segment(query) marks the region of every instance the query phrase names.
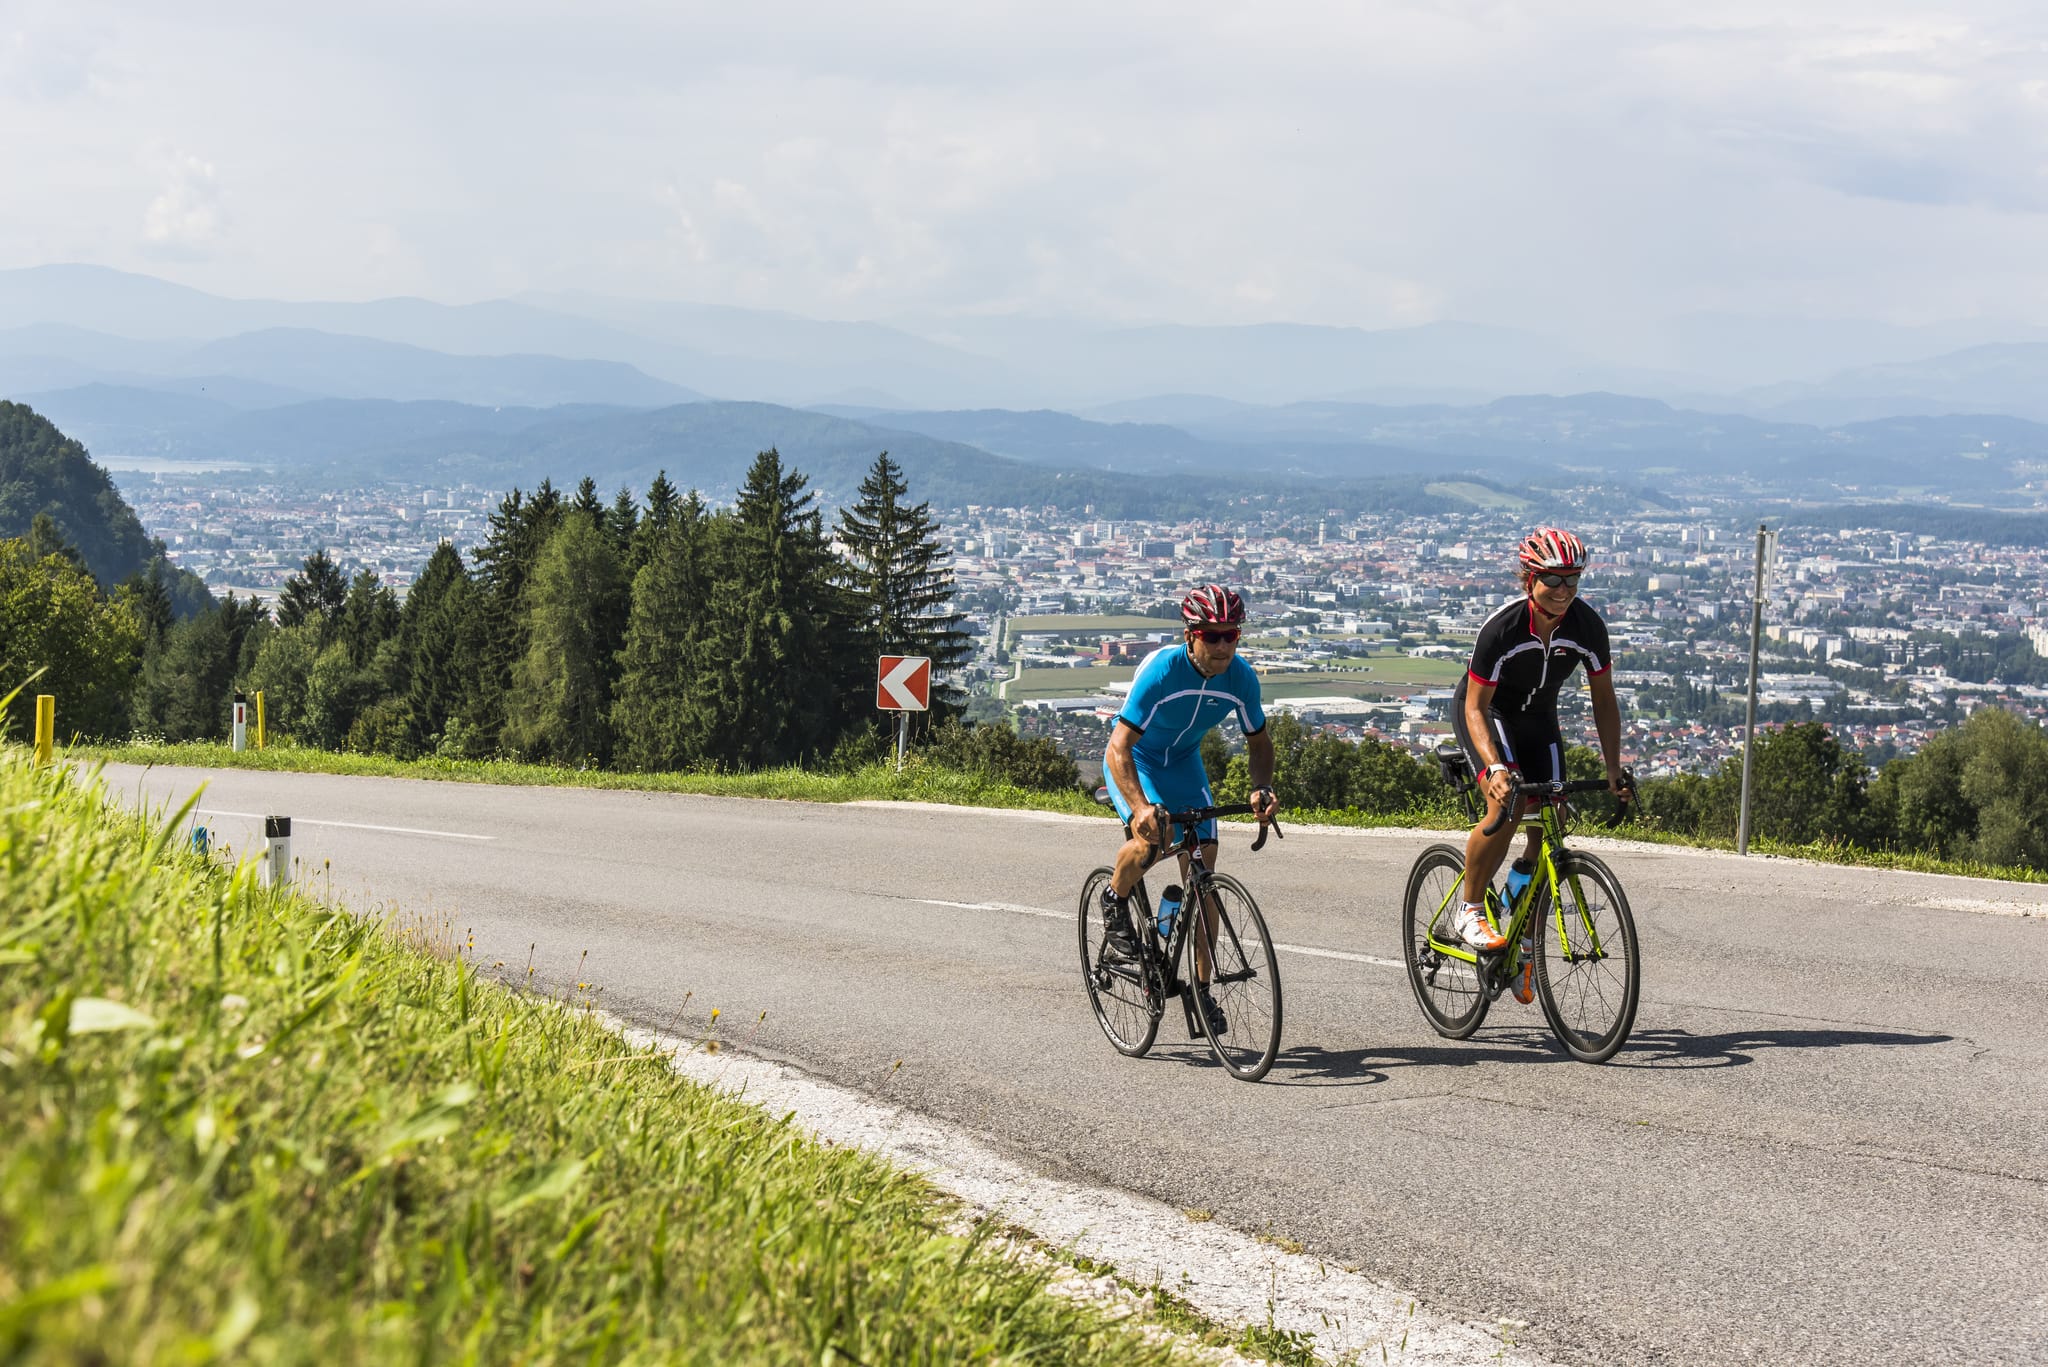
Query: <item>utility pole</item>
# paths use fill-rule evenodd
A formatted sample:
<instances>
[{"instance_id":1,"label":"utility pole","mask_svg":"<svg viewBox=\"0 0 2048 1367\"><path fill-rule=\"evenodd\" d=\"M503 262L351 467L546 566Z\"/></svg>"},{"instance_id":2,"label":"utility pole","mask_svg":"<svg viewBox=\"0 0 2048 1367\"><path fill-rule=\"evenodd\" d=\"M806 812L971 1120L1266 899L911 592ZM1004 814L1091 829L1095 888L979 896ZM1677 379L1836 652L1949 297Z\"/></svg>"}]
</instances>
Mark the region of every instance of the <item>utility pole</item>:
<instances>
[{"instance_id":1,"label":"utility pole","mask_svg":"<svg viewBox=\"0 0 2048 1367\"><path fill-rule=\"evenodd\" d=\"M1745 732L1737 841L1737 854L1746 856L1749 840L1761 627L1764 607L1767 560L1771 538L1764 523L1760 523L1757 532L1755 571L1748 671Z\"/></svg>"}]
</instances>

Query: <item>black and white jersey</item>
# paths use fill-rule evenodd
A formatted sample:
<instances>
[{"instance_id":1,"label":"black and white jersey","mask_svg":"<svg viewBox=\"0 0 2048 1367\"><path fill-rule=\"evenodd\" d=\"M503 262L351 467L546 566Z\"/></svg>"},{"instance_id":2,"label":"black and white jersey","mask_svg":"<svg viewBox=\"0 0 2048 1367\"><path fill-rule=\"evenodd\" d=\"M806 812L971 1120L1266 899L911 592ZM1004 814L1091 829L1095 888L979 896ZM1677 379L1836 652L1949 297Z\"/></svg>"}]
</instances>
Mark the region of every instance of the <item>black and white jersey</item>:
<instances>
[{"instance_id":1,"label":"black and white jersey","mask_svg":"<svg viewBox=\"0 0 2048 1367\"><path fill-rule=\"evenodd\" d=\"M1553 632L1547 647L1536 631L1534 605L1526 598L1503 607L1481 627L1465 679L1458 684L1455 706L1462 712L1467 687L1474 682L1495 688L1490 710L1507 717L1555 716L1558 690L1579 665L1584 664L1590 676L1604 673L1613 667L1608 632L1602 617L1581 599L1574 598Z\"/></svg>"}]
</instances>

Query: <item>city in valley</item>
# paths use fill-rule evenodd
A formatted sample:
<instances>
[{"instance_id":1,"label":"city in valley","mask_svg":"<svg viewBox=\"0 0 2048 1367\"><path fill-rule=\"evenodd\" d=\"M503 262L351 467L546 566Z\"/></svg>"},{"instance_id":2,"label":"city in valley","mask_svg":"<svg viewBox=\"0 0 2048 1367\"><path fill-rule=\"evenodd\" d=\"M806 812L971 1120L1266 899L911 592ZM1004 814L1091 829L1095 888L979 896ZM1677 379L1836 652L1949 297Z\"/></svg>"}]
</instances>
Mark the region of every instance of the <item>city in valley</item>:
<instances>
[{"instance_id":1,"label":"city in valley","mask_svg":"<svg viewBox=\"0 0 2048 1367\"><path fill-rule=\"evenodd\" d=\"M1021 730L1052 735L1084 765L1093 765L1139 658L1177 632L1174 603L1186 585L1213 579L1248 589L1255 619L1242 653L1259 669L1266 700L1324 734L1385 739L1423 752L1448 733L1447 704L1480 623L1517 592L1509 571L1513 539L1537 511L1518 497L1472 486L1469 511L1312 516L1234 504L1230 515L1165 523L980 505L936 509L976 653L963 678L974 716L1011 715ZM2040 719L2048 712L2048 552L1855 525L1835 510L1835 527L1801 526L1796 511L1769 517L1780 530L1767 564L1758 701L1764 721L1822 719L1872 764L1916 750L1927 737L1988 702ZM1755 504L1705 495L1683 507L1614 513L1615 499L1588 494L1567 517L1594 550L1584 594L1610 622L1631 759L1644 775L1710 770L1741 746L1755 577ZM273 597L310 552L324 548L348 570L369 569L402 591L442 540L468 555L505 489L389 483L342 491L310 491L272 482L261 470L203 470L160 461L112 472L149 531L215 591ZM1582 686L1563 695L1568 738L1592 742Z\"/></svg>"}]
</instances>

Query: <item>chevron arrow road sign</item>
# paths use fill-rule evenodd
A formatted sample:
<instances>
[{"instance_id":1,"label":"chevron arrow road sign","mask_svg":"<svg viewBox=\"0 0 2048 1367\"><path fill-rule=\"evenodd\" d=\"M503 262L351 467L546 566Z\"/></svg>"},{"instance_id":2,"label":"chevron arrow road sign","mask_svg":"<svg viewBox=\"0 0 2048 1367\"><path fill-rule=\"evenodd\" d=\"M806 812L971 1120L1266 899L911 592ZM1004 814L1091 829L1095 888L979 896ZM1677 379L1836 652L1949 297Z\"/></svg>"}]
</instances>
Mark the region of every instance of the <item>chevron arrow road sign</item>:
<instances>
[{"instance_id":1,"label":"chevron arrow road sign","mask_svg":"<svg viewBox=\"0 0 2048 1367\"><path fill-rule=\"evenodd\" d=\"M928 711L931 677L931 662L929 657L883 655L879 658L876 706L882 710Z\"/></svg>"}]
</instances>

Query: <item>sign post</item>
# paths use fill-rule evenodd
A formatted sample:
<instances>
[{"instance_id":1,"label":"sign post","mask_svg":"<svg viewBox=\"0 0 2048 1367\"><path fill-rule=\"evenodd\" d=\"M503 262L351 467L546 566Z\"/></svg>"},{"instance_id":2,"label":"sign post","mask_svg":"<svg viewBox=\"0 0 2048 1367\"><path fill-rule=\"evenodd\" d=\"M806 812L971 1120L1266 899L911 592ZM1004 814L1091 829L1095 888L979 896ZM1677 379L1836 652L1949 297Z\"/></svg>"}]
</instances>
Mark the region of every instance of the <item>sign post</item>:
<instances>
[{"instance_id":1,"label":"sign post","mask_svg":"<svg viewBox=\"0 0 2048 1367\"><path fill-rule=\"evenodd\" d=\"M48 764L52 761L55 730L55 695L41 694L36 696L34 755L35 764L39 766Z\"/></svg>"},{"instance_id":2,"label":"sign post","mask_svg":"<svg viewBox=\"0 0 2048 1367\"><path fill-rule=\"evenodd\" d=\"M1750 837L1751 800L1760 644L1763 614L1766 601L1766 581L1775 549L1775 537L1768 531L1766 523L1758 526L1748 672L1748 683L1741 777L1737 842L1737 854L1746 856Z\"/></svg>"},{"instance_id":3,"label":"sign post","mask_svg":"<svg viewBox=\"0 0 2048 1367\"><path fill-rule=\"evenodd\" d=\"M247 725L247 701L246 694L238 691L234 694L232 706L231 751L238 753L246 749Z\"/></svg>"},{"instance_id":4,"label":"sign post","mask_svg":"<svg viewBox=\"0 0 2048 1367\"><path fill-rule=\"evenodd\" d=\"M905 760L909 713L928 711L931 679L931 661L929 657L884 655L879 657L876 696L877 709L898 711L897 770L901 771Z\"/></svg>"},{"instance_id":5,"label":"sign post","mask_svg":"<svg viewBox=\"0 0 2048 1367\"><path fill-rule=\"evenodd\" d=\"M256 713L256 748L260 750L266 748L266 734L264 692L260 690L254 694Z\"/></svg>"}]
</instances>

